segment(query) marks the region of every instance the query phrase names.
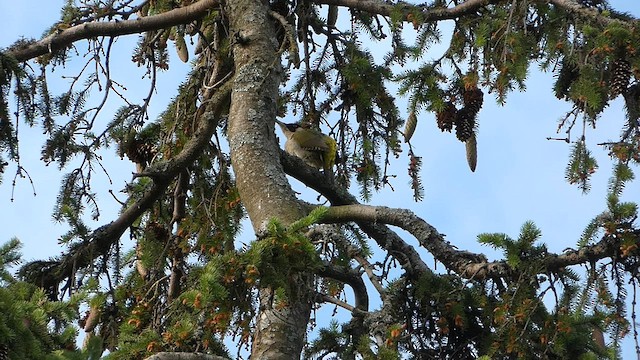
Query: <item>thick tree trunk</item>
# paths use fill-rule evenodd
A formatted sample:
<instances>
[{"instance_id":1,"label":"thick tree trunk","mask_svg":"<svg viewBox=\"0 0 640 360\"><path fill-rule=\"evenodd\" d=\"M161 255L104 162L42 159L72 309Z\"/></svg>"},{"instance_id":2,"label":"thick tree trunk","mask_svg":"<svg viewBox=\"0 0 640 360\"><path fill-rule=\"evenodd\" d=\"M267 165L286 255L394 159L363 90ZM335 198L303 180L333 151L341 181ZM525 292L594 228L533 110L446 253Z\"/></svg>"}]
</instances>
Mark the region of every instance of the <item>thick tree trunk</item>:
<instances>
[{"instance_id":1,"label":"thick tree trunk","mask_svg":"<svg viewBox=\"0 0 640 360\"><path fill-rule=\"evenodd\" d=\"M306 337L306 333L311 307L309 292L300 292L301 297L294 299L290 299L288 306L284 307L274 306L272 289L260 289L260 311L258 315L252 348L251 359L299 359ZM304 275L294 281L298 281L301 289L308 289L308 285L301 278L307 278L311 275Z\"/></svg>"},{"instance_id":2,"label":"thick tree trunk","mask_svg":"<svg viewBox=\"0 0 640 360\"><path fill-rule=\"evenodd\" d=\"M274 24L268 13L268 8L257 0L230 0L227 9L234 41L233 52L235 64L235 76L232 93L228 131L232 162L239 192L256 232L261 234L270 218L275 217L287 224L303 215L294 193L290 187L279 162L279 150L274 134L274 122L276 114L276 104L282 71L277 53L278 47ZM311 306L310 294L304 294L284 308L273 308L273 289L260 289L260 308L252 348L252 359L298 359L304 344ZM301 274L300 278L308 277Z\"/></svg>"}]
</instances>

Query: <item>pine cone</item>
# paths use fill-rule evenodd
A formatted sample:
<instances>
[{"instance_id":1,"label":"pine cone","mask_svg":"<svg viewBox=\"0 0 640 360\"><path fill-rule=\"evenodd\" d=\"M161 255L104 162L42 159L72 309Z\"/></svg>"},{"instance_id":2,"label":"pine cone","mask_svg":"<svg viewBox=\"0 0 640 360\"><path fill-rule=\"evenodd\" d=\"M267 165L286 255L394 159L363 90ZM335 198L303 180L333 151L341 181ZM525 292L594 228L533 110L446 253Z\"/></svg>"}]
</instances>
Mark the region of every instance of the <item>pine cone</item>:
<instances>
[{"instance_id":1,"label":"pine cone","mask_svg":"<svg viewBox=\"0 0 640 360\"><path fill-rule=\"evenodd\" d=\"M631 68L630 64L627 60L623 59L618 59L613 62L611 72L611 78L609 88L610 94L610 98L614 98L623 93L627 88L630 80L631 72Z\"/></svg>"},{"instance_id":2,"label":"pine cone","mask_svg":"<svg viewBox=\"0 0 640 360\"><path fill-rule=\"evenodd\" d=\"M458 139L462 142L466 142L472 135L474 130L475 124L475 118L476 112L470 111L467 107L463 107L463 108L457 111L456 118L456 135Z\"/></svg>"},{"instance_id":3,"label":"pine cone","mask_svg":"<svg viewBox=\"0 0 640 360\"><path fill-rule=\"evenodd\" d=\"M463 99L464 107L474 114L478 113L483 103L483 93L479 88L475 88L470 90L465 90L463 93Z\"/></svg>"},{"instance_id":4,"label":"pine cone","mask_svg":"<svg viewBox=\"0 0 640 360\"><path fill-rule=\"evenodd\" d=\"M457 110L454 104L450 102L446 102L444 109L436 114L436 118L438 127L442 132L446 131L451 132L451 131L456 120L456 114Z\"/></svg>"}]
</instances>

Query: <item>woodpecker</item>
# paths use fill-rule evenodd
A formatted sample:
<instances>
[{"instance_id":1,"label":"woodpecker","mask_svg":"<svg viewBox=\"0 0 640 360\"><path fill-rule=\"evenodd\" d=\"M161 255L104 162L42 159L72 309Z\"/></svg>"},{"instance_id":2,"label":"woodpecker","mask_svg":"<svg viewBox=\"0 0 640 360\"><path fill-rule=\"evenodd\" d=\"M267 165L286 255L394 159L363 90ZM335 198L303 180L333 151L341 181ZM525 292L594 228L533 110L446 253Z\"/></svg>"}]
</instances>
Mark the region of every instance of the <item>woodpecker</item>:
<instances>
[{"instance_id":1,"label":"woodpecker","mask_svg":"<svg viewBox=\"0 0 640 360\"><path fill-rule=\"evenodd\" d=\"M312 129L309 125L301 123L293 123L289 124L276 120L286 138L285 147L285 151L290 154L300 158L308 165L317 169L323 169L326 175L330 173L335 162L337 145L335 140L329 136L324 134L318 130Z\"/></svg>"}]
</instances>

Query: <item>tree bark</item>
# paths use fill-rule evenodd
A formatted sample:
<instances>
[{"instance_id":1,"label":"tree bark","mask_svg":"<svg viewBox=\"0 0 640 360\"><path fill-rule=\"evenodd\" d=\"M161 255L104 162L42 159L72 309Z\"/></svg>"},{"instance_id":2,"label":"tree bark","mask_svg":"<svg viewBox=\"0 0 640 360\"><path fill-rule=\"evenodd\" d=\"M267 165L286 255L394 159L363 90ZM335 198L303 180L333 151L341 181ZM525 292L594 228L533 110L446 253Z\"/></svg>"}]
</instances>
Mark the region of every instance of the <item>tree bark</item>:
<instances>
[{"instance_id":1,"label":"tree bark","mask_svg":"<svg viewBox=\"0 0 640 360\"><path fill-rule=\"evenodd\" d=\"M274 23L268 14L268 8L261 2L253 0L234 0L227 3L227 13L229 17L235 67L235 73L229 117L228 134L232 164L239 193L256 233L263 233L267 222L272 218L277 218L285 224L300 218L303 212L287 180L279 160L279 148L274 135L274 122L276 115L276 103L282 75ZM289 299L287 307L274 306L273 288L260 289L260 307L252 347L252 359L299 359L304 342L311 308L311 292L304 284L310 275L300 274L299 278L290 280L296 282L300 291L296 299Z\"/></svg>"}]
</instances>

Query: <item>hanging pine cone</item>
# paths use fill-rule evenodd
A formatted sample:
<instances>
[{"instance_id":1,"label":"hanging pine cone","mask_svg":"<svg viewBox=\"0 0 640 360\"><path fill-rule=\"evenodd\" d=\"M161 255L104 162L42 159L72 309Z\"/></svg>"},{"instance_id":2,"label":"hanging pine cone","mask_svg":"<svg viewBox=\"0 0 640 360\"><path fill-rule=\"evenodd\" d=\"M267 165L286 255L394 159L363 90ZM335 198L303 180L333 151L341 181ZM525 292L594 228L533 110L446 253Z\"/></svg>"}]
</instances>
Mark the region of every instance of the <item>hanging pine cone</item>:
<instances>
[{"instance_id":1,"label":"hanging pine cone","mask_svg":"<svg viewBox=\"0 0 640 360\"><path fill-rule=\"evenodd\" d=\"M0 360L7 360L9 359L8 354L8 346L3 344L0 344Z\"/></svg>"},{"instance_id":2,"label":"hanging pine cone","mask_svg":"<svg viewBox=\"0 0 640 360\"><path fill-rule=\"evenodd\" d=\"M462 142L466 142L470 138L473 133L475 125L475 115L477 114L471 111L466 107L464 107L457 111L456 122L455 121L456 129L456 135L458 139Z\"/></svg>"},{"instance_id":3,"label":"hanging pine cone","mask_svg":"<svg viewBox=\"0 0 640 360\"><path fill-rule=\"evenodd\" d=\"M475 171L477 164L477 140L474 132L472 132L471 136L466 140L465 144L467 160L469 167L472 172L476 172Z\"/></svg>"},{"instance_id":4,"label":"hanging pine cone","mask_svg":"<svg viewBox=\"0 0 640 360\"><path fill-rule=\"evenodd\" d=\"M621 94L626 90L630 80L631 72L631 68L630 64L627 60L619 58L614 61L612 65L611 74L611 78L609 87L610 93L610 98L614 98Z\"/></svg>"},{"instance_id":5,"label":"hanging pine cone","mask_svg":"<svg viewBox=\"0 0 640 360\"><path fill-rule=\"evenodd\" d=\"M405 142L409 142L415 131L417 124L417 116L415 112L416 111L411 111L408 116L407 120L403 134L404 134Z\"/></svg>"},{"instance_id":6,"label":"hanging pine cone","mask_svg":"<svg viewBox=\"0 0 640 360\"><path fill-rule=\"evenodd\" d=\"M483 93L479 88L475 88L470 90L463 90L463 99L464 107L468 109L471 113L477 114L482 106L483 102Z\"/></svg>"},{"instance_id":7,"label":"hanging pine cone","mask_svg":"<svg viewBox=\"0 0 640 360\"><path fill-rule=\"evenodd\" d=\"M450 102L446 102L444 109L436 114L436 118L438 127L442 132L446 131L451 132L451 131L456 120L456 114L457 110L454 104Z\"/></svg>"}]
</instances>

